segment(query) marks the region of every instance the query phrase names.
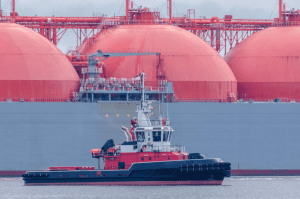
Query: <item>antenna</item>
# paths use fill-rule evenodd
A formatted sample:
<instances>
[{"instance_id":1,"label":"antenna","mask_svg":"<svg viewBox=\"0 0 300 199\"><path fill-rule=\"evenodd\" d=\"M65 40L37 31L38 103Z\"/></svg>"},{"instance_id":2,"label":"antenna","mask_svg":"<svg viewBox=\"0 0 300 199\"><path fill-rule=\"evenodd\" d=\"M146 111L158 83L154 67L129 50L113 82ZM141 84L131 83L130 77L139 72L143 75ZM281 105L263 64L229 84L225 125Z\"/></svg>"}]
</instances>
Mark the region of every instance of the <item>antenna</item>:
<instances>
[{"instance_id":1,"label":"antenna","mask_svg":"<svg viewBox=\"0 0 300 199\"><path fill-rule=\"evenodd\" d=\"M279 0L279 24L283 23L282 22L282 0Z\"/></svg>"},{"instance_id":2,"label":"antenna","mask_svg":"<svg viewBox=\"0 0 300 199\"><path fill-rule=\"evenodd\" d=\"M15 20L15 0L12 0L11 4L12 6L13 19Z\"/></svg>"},{"instance_id":3,"label":"antenna","mask_svg":"<svg viewBox=\"0 0 300 199\"><path fill-rule=\"evenodd\" d=\"M129 22L129 9L130 5L128 4L130 4L130 0L126 0L126 7L125 5L126 9L126 24L130 23Z\"/></svg>"},{"instance_id":4,"label":"antenna","mask_svg":"<svg viewBox=\"0 0 300 199\"><path fill-rule=\"evenodd\" d=\"M98 168L100 171L100 156L98 159Z\"/></svg>"},{"instance_id":5,"label":"antenna","mask_svg":"<svg viewBox=\"0 0 300 199\"><path fill-rule=\"evenodd\" d=\"M144 97L145 90L144 83L145 73L143 72L139 75L141 76L142 84L142 105L143 107L143 103L145 102L145 95Z\"/></svg>"},{"instance_id":6,"label":"antenna","mask_svg":"<svg viewBox=\"0 0 300 199\"><path fill-rule=\"evenodd\" d=\"M167 119L169 119L168 104L168 101L167 104Z\"/></svg>"},{"instance_id":7,"label":"antenna","mask_svg":"<svg viewBox=\"0 0 300 199\"><path fill-rule=\"evenodd\" d=\"M159 118L161 115L161 111L160 110L161 106L160 108L161 104L160 102L158 108L159 106Z\"/></svg>"},{"instance_id":8,"label":"antenna","mask_svg":"<svg viewBox=\"0 0 300 199\"><path fill-rule=\"evenodd\" d=\"M167 0L167 10L169 17L170 22L172 19L172 0Z\"/></svg>"}]
</instances>

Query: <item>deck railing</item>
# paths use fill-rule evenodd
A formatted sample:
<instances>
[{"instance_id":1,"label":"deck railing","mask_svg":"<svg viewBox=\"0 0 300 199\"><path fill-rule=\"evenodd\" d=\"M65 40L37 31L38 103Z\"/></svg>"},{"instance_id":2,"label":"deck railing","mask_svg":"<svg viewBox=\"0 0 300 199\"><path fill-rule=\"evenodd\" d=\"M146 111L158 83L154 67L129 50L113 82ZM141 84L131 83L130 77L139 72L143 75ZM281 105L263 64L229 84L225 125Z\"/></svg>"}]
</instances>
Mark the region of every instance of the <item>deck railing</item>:
<instances>
[{"instance_id":1,"label":"deck railing","mask_svg":"<svg viewBox=\"0 0 300 199\"><path fill-rule=\"evenodd\" d=\"M11 102L70 102L70 99L62 98L0 98L0 102L6 102L10 103Z\"/></svg>"},{"instance_id":2,"label":"deck railing","mask_svg":"<svg viewBox=\"0 0 300 199\"><path fill-rule=\"evenodd\" d=\"M78 95L77 91L76 93L75 91L72 96L73 97L69 99L63 98L0 98L0 102L9 102L7 103L14 102L43 102L70 102L74 100L72 99ZM274 102L274 100L264 99L257 99L245 98L241 100L237 100L237 103L300 103L300 99L298 99L278 98L278 101ZM177 98L173 101L178 102L183 102L198 103L202 102L223 103L229 103L227 100L223 99L200 99L202 98L196 99L187 99ZM161 92L168 91L164 89L166 88L159 88L149 87L149 91L159 91ZM114 90L117 91L123 91L127 93L129 91L128 89L127 91L125 87L124 88L120 88L120 90ZM136 100L131 99L128 101L138 101L141 99L137 98ZM84 103L90 103L90 101L81 101ZM104 89L107 91L109 91L109 89ZM99 91L101 91L100 88ZM111 100L114 101L116 100Z\"/></svg>"},{"instance_id":3,"label":"deck railing","mask_svg":"<svg viewBox=\"0 0 300 199\"><path fill-rule=\"evenodd\" d=\"M158 153L165 152L178 152L185 151L185 146L175 145L170 145L172 146L166 145L168 146L164 146L158 147L159 146L154 147L150 146L146 147L146 150L144 151L149 152L160 152Z\"/></svg>"},{"instance_id":4,"label":"deck railing","mask_svg":"<svg viewBox=\"0 0 300 199\"><path fill-rule=\"evenodd\" d=\"M177 102L227 102L227 100L217 99L209 99L195 98L197 99L193 98L195 99L191 98L190 99L188 98L179 98L178 97Z\"/></svg>"},{"instance_id":5,"label":"deck railing","mask_svg":"<svg viewBox=\"0 0 300 199\"><path fill-rule=\"evenodd\" d=\"M157 147L148 146L145 151L150 152L180 152L185 151L185 146L177 145L168 145L164 146L160 146L162 147L155 146Z\"/></svg>"}]
</instances>

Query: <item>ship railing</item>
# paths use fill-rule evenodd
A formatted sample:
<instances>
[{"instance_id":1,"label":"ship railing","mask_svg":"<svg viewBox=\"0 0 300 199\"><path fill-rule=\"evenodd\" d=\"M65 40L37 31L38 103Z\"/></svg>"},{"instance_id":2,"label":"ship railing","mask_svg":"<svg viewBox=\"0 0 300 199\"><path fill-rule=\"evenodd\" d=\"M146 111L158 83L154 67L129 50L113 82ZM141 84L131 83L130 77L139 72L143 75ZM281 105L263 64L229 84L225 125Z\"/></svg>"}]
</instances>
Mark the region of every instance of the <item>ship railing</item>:
<instances>
[{"instance_id":1,"label":"ship railing","mask_svg":"<svg viewBox=\"0 0 300 199\"><path fill-rule=\"evenodd\" d=\"M130 53L153 53L152 57L153 56L157 56L155 55L157 52L158 51L149 50L145 49L147 50L130 50ZM112 53L110 54L115 53L128 53L128 50L103 50L104 53ZM140 77L138 76L133 79L140 79ZM114 78L116 77L111 77Z\"/></svg>"},{"instance_id":2,"label":"ship railing","mask_svg":"<svg viewBox=\"0 0 300 199\"><path fill-rule=\"evenodd\" d=\"M254 98L244 98L240 99L236 102L243 103L300 103L300 99L296 99L282 98L270 99Z\"/></svg>"},{"instance_id":3,"label":"ship railing","mask_svg":"<svg viewBox=\"0 0 300 199\"><path fill-rule=\"evenodd\" d=\"M95 78L87 78L86 81L91 81L92 79L94 83L98 83L115 84L141 84L141 80L140 79L132 78L129 79L125 78L118 79L116 78L105 78L97 77Z\"/></svg>"},{"instance_id":4,"label":"ship railing","mask_svg":"<svg viewBox=\"0 0 300 199\"><path fill-rule=\"evenodd\" d=\"M87 83L86 85L86 90L101 91L126 91L126 93L132 91L141 91L141 89L140 87L130 86L119 86L115 85L111 86L95 85L97 86L91 85L90 87ZM150 87L145 87L145 91L154 92L168 92L168 89L167 89L163 87L152 87L148 86Z\"/></svg>"},{"instance_id":5,"label":"ship railing","mask_svg":"<svg viewBox=\"0 0 300 199\"><path fill-rule=\"evenodd\" d=\"M158 146L154 147L148 146L146 150L147 151L162 152L178 152L185 151L185 146L177 145L166 145L164 146Z\"/></svg>"},{"instance_id":6,"label":"ship railing","mask_svg":"<svg viewBox=\"0 0 300 199\"><path fill-rule=\"evenodd\" d=\"M132 91L142 91L141 82L140 78L132 78L126 79L128 78L122 78L118 79L113 77L111 78L93 77L95 78L86 78L82 79L81 84L82 85L84 85L87 89L88 90L109 91L127 91L125 92ZM166 86L166 81L162 81L159 85L158 87L149 86L145 86L145 91L156 92L170 92L170 94L173 90L173 88L170 88ZM84 73L88 73L88 71L85 67L85 69L82 69ZM100 68L99 71L94 70L96 71L94 72L100 72Z\"/></svg>"},{"instance_id":7,"label":"ship railing","mask_svg":"<svg viewBox=\"0 0 300 199\"><path fill-rule=\"evenodd\" d=\"M8 17L0 17L0 23L12 23L13 21L13 19Z\"/></svg>"},{"instance_id":8,"label":"ship railing","mask_svg":"<svg viewBox=\"0 0 300 199\"><path fill-rule=\"evenodd\" d=\"M170 121L166 119L165 122L165 124L162 123L164 119L162 118L161 120L155 119L157 120L150 120L150 122L153 127L159 127L170 126ZM142 120L140 119L138 120L139 124L143 124L148 122L149 120ZM137 110L140 111L141 109L141 107L139 106L137 106ZM150 118L153 114L153 111L152 113L149 113Z\"/></svg>"},{"instance_id":9,"label":"ship railing","mask_svg":"<svg viewBox=\"0 0 300 199\"><path fill-rule=\"evenodd\" d=\"M238 22L263 22L270 23L274 21L273 19L230 19L231 21Z\"/></svg>"},{"instance_id":10,"label":"ship railing","mask_svg":"<svg viewBox=\"0 0 300 199\"><path fill-rule=\"evenodd\" d=\"M227 98L226 100L218 99L212 99L196 98L177 98L177 100L176 98L177 102L227 102Z\"/></svg>"},{"instance_id":11,"label":"ship railing","mask_svg":"<svg viewBox=\"0 0 300 199\"><path fill-rule=\"evenodd\" d=\"M109 156L119 156L120 155L120 151L118 150L115 152L109 152L101 153L103 152L94 153L93 152L92 157L96 158L100 157Z\"/></svg>"},{"instance_id":12,"label":"ship railing","mask_svg":"<svg viewBox=\"0 0 300 199\"><path fill-rule=\"evenodd\" d=\"M300 22L298 21L291 22L287 21L285 22L279 23L279 21L277 22L276 21L271 25L275 27L280 27L295 26L300 26Z\"/></svg>"},{"instance_id":13,"label":"ship railing","mask_svg":"<svg viewBox=\"0 0 300 199\"><path fill-rule=\"evenodd\" d=\"M86 68L82 68L82 74L89 73L94 73L99 74L103 73L102 67L100 68L96 68L90 69Z\"/></svg>"},{"instance_id":14,"label":"ship railing","mask_svg":"<svg viewBox=\"0 0 300 199\"><path fill-rule=\"evenodd\" d=\"M185 146L177 145L172 145L170 146L163 146L162 148L163 152L173 152L180 151L178 152L182 151L185 151Z\"/></svg>"},{"instance_id":15,"label":"ship railing","mask_svg":"<svg viewBox=\"0 0 300 199\"><path fill-rule=\"evenodd\" d=\"M102 21L101 25L115 26L128 24L132 25L136 25L151 24L168 25L172 23L172 21L164 19L156 19L152 20L128 20L130 21L122 20L106 20Z\"/></svg>"},{"instance_id":16,"label":"ship railing","mask_svg":"<svg viewBox=\"0 0 300 199\"><path fill-rule=\"evenodd\" d=\"M107 81L99 79L98 80L93 78L88 78L84 83L86 90L103 91L124 91L128 92L133 91L142 91L141 84L138 83L140 82L130 82L132 81L126 82ZM168 92L168 88L164 87L158 87L146 86L145 88L145 92L149 91L150 92ZM172 91L173 90L169 91L172 92Z\"/></svg>"},{"instance_id":17,"label":"ship railing","mask_svg":"<svg viewBox=\"0 0 300 199\"><path fill-rule=\"evenodd\" d=\"M33 102L31 103L36 102L70 102L70 99L64 98L0 98L0 102Z\"/></svg>"},{"instance_id":18,"label":"ship railing","mask_svg":"<svg viewBox=\"0 0 300 199\"><path fill-rule=\"evenodd\" d=\"M287 98L278 98L280 102L284 102L285 103L289 102L289 99Z\"/></svg>"}]
</instances>

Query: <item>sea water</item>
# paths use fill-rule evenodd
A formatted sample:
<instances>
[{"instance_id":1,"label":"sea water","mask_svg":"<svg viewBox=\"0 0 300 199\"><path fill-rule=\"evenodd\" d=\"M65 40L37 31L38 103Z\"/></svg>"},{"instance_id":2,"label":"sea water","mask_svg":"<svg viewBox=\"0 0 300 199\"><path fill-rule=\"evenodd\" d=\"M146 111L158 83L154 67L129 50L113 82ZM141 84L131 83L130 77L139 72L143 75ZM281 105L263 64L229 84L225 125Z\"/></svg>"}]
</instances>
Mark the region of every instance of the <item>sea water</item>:
<instances>
[{"instance_id":1,"label":"sea water","mask_svg":"<svg viewBox=\"0 0 300 199\"><path fill-rule=\"evenodd\" d=\"M213 198L232 199L236 198L241 199L252 199L261 198L280 199L287 198L292 199L300 198L300 177L233 177L225 179L222 186L24 186L23 178L0 178L0 199L37 198L68 198L73 199L104 198L108 199L112 198L125 199L135 199L133 198L146 199L172 198L185 199L197 198L208 199Z\"/></svg>"}]
</instances>

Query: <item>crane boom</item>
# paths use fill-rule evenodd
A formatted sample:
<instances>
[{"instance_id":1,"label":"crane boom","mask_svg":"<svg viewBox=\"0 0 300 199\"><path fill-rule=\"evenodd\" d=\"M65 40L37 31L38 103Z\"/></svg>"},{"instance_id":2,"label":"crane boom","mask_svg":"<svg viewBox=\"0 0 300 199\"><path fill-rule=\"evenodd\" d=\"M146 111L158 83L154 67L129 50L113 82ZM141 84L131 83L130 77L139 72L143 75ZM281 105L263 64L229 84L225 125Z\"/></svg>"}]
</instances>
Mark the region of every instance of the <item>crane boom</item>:
<instances>
[{"instance_id":1,"label":"crane boom","mask_svg":"<svg viewBox=\"0 0 300 199\"><path fill-rule=\"evenodd\" d=\"M158 52L110 52L104 53L100 50L98 50L97 53L93 54L88 56L88 65L89 71L94 71L97 64L99 62L111 57L116 57L133 56L152 55L160 56ZM95 60L96 57L104 57L103 59L99 60Z\"/></svg>"}]
</instances>

